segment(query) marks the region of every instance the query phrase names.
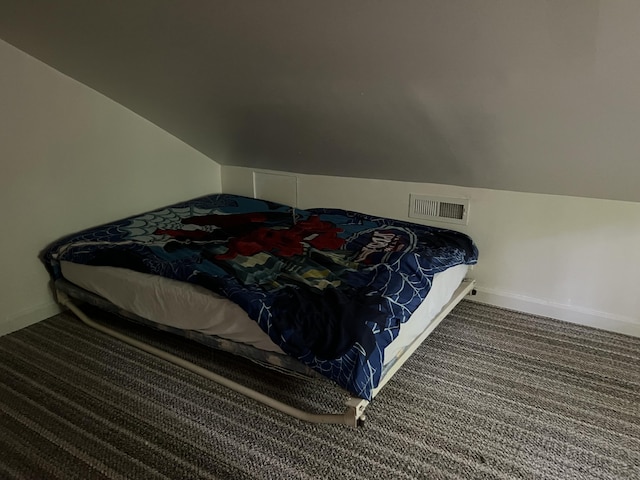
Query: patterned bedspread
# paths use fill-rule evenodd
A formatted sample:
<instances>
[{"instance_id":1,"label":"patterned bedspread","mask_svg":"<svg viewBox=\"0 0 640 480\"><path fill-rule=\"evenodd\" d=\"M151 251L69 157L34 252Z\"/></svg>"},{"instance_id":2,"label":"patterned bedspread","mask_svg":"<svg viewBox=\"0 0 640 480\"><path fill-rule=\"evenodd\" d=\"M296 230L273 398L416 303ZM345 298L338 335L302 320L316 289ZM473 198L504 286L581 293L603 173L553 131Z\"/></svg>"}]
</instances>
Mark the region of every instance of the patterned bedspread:
<instances>
[{"instance_id":1,"label":"patterned bedspread","mask_svg":"<svg viewBox=\"0 0 640 480\"><path fill-rule=\"evenodd\" d=\"M477 249L468 237L458 232L334 209L299 210L279 204L227 194L216 194L181 203L81 232L55 242L44 253L45 264L55 279L60 277L59 261L65 260L83 264L121 267L201 285L227 297L241 306L283 350L361 398L369 400L380 379L384 348L397 336L401 324L407 320L429 292L433 275L455 265L477 263Z\"/></svg>"}]
</instances>

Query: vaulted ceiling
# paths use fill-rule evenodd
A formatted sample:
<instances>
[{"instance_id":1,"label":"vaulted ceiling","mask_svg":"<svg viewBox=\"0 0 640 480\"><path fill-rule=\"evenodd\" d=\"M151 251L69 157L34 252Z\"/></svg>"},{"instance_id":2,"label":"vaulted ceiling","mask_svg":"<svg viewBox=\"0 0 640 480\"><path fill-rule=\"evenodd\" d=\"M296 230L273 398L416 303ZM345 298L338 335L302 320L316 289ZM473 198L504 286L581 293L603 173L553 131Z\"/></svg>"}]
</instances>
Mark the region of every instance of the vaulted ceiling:
<instances>
[{"instance_id":1,"label":"vaulted ceiling","mask_svg":"<svg viewBox=\"0 0 640 480\"><path fill-rule=\"evenodd\" d=\"M0 4L0 38L136 112L222 164L305 173L417 181L521 191L640 201L640 1L546 0L142 0L3 0Z\"/></svg>"}]
</instances>

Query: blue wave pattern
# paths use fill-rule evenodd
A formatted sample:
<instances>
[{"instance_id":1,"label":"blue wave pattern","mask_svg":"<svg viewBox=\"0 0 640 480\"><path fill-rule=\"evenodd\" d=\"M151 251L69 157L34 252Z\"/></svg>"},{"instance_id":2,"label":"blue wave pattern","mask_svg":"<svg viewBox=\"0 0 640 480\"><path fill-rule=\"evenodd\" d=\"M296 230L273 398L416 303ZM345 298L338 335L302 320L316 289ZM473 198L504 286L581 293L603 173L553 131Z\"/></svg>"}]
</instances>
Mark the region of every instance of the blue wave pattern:
<instances>
[{"instance_id":1,"label":"blue wave pattern","mask_svg":"<svg viewBox=\"0 0 640 480\"><path fill-rule=\"evenodd\" d=\"M458 232L336 209L295 210L288 206L234 195L217 194L191 200L80 232L57 241L44 252L43 259L53 278L61 277L59 262L65 260L84 264L122 267L201 285L227 297L241 306L283 351L331 379L358 397L371 400L371 393L380 381L385 347L397 337L401 325L407 320L428 294L435 274L455 265L477 263L478 249L467 236Z\"/></svg>"}]
</instances>

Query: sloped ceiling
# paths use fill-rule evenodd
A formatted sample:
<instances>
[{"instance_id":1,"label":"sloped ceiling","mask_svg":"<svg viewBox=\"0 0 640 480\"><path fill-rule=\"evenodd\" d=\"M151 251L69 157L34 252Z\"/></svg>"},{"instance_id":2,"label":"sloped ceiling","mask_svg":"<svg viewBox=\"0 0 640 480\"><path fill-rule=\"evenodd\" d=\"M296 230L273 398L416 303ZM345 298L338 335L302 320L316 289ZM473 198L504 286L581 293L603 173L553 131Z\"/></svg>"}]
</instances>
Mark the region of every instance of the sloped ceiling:
<instances>
[{"instance_id":1,"label":"sloped ceiling","mask_svg":"<svg viewBox=\"0 0 640 480\"><path fill-rule=\"evenodd\" d=\"M3 0L0 4L0 38L133 110L222 164L308 173L417 181L521 191L640 201L640 28L640 1L548 0L174 0Z\"/></svg>"}]
</instances>

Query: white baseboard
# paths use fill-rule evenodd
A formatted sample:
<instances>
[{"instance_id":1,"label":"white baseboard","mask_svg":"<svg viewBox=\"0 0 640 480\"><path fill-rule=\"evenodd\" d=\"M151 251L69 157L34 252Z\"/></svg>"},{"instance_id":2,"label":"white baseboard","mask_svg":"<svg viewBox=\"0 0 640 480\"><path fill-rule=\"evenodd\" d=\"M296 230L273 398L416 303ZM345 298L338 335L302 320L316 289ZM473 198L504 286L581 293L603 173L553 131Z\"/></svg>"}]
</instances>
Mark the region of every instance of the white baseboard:
<instances>
[{"instance_id":1,"label":"white baseboard","mask_svg":"<svg viewBox=\"0 0 640 480\"><path fill-rule=\"evenodd\" d=\"M599 311L555 303L535 298L480 287L476 287L477 295L466 297L470 300L537 315L549 317L569 322L633 336L640 337L640 319L622 316Z\"/></svg>"},{"instance_id":2,"label":"white baseboard","mask_svg":"<svg viewBox=\"0 0 640 480\"><path fill-rule=\"evenodd\" d=\"M54 302L49 302L39 306L24 310L9 317L0 323L0 336L2 336L21 329L57 314L61 312L62 310L58 304Z\"/></svg>"}]
</instances>

